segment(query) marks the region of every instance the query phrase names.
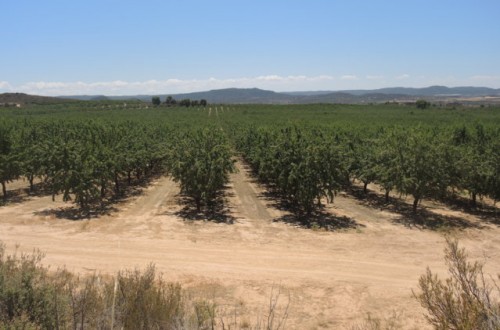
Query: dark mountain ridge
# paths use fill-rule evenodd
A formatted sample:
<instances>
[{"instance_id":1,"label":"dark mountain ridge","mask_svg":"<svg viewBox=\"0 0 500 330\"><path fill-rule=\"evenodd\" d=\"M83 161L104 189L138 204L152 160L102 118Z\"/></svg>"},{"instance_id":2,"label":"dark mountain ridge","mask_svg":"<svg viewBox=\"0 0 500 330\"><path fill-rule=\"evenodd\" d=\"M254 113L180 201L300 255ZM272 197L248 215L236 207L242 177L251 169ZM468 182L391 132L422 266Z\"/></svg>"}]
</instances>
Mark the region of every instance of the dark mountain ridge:
<instances>
[{"instance_id":1,"label":"dark mountain ridge","mask_svg":"<svg viewBox=\"0 0 500 330\"><path fill-rule=\"evenodd\" d=\"M429 86L431 87L419 88L393 87L370 90L346 90L345 92L354 95L362 95L375 93L386 94L394 94L416 96L443 96L454 95L466 97L481 96L500 96L500 89L496 89L484 87L475 87L471 86L457 87L435 86Z\"/></svg>"},{"instance_id":2,"label":"dark mountain ridge","mask_svg":"<svg viewBox=\"0 0 500 330\"><path fill-rule=\"evenodd\" d=\"M49 97L45 96L31 95L23 93L4 93L0 95L0 104L18 104L22 105L27 104L46 104L61 103L69 101L65 100L58 97Z\"/></svg>"},{"instance_id":3,"label":"dark mountain ridge","mask_svg":"<svg viewBox=\"0 0 500 330\"><path fill-rule=\"evenodd\" d=\"M189 93L175 94L120 96L106 96L106 99L113 100L118 100L137 99L149 102L153 96L159 96L162 101L169 95L178 100L186 99L199 100L204 99L211 103L221 103L236 104L240 103L259 104L294 104L317 103L375 103L395 101L413 101L419 98L428 98L434 101L471 97L500 97L500 89L496 89L484 87L459 87L432 86L423 88L416 88L396 87L368 90L321 91L311 91L277 92L255 88L231 88ZM79 96L73 96L70 98L87 99L103 98L101 96L85 96L80 98Z\"/></svg>"},{"instance_id":4,"label":"dark mountain ridge","mask_svg":"<svg viewBox=\"0 0 500 330\"><path fill-rule=\"evenodd\" d=\"M37 103L59 103L69 99L92 101L106 100L138 100L150 102L153 96L159 96L163 102L169 95L178 100L186 99L197 100L206 99L209 103L232 104L295 104L318 103L342 103L353 104L395 102L412 102L420 98L435 102L473 102L500 103L500 89L467 86L461 87L431 86L430 87L420 88L395 87L370 90L318 91L277 92L255 88L231 88L189 93L175 94L114 96L96 95L81 95L58 97L60 98L28 95L21 93L10 93L0 94L0 103L18 103L22 104Z\"/></svg>"}]
</instances>

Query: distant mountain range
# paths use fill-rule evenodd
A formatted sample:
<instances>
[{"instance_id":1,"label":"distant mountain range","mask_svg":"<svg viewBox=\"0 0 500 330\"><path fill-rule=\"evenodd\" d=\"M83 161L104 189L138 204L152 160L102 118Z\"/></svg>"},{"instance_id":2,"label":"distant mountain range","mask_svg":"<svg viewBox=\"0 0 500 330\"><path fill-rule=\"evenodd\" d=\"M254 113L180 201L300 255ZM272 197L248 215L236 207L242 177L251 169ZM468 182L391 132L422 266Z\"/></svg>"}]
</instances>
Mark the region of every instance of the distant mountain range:
<instances>
[{"instance_id":1,"label":"distant mountain range","mask_svg":"<svg viewBox=\"0 0 500 330\"><path fill-rule=\"evenodd\" d=\"M449 96L474 97L477 96L500 96L500 89L495 89L484 87L451 87L453 88L442 86L429 86L431 87L419 88L408 88L400 87L376 89L371 91L357 90L344 91L344 92L355 95L360 95L377 93L380 94L394 94L416 96L438 96L436 97Z\"/></svg>"},{"instance_id":2,"label":"distant mountain range","mask_svg":"<svg viewBox=\"0 0 500 330\"><path fill-rule=\"evenodd\" d=\"M118 96L92 95L83 95L67 96L56 98L49 98L18 93L0 94L0 103L12 102L29 103L48 103L59 102L64 99L83 100L138 100L150 102L153 96L159 96L163 102L168 95L177 100L187 99L196 100L206 99L209 103L238 104L293 104L326 103L360 104L367 103L400 102L412 102L420 98L424 98L430 101L439 102L490 103L500 103L500 89L481 87L458 87L432 86L424 88L410 88L398 87L367 90L317 91L277 92L255 88L246 89L236 88L231 88L192 93L176 94ZM14 101L18 98L22 101Z\"/></svg>"},{"instance_id":3,"label":"distant mountain range","mask_svg":"<svg viewBox=\"0 0 500 330\"><path fill-rule=\"evenodd\" d=\"M491 101L500 102L500 89L495 89L483 87L458 87L433 86L424 88L409 88L399 87L370 90L317 91L277 92L255 88L248 89L232 88L190 93L178 94L145 95L123 96L105 96L101 95L85 96L67 96L71 98L85 100L133 100L151 101L152 96L159 96L163 102L167 96L171 96L177 100L186 99L199 100L204 99L211 103L242 104L296 104L319 103L345 103L349 104L366 103L376 103L396 101L401 102L410 102L420 98L425 98L434 101L452 102L459 100L465 101L469 98L481 98L492 97Z\"/></svg>"},{"instance_id":4,"label":"distant mountain range","mask_svg":"<svg viewBox=\"0 0 500 330\"><path fill-rule=\"evenodd\" d=\"M22 105L27 104L46 104L63 103L69 101L58 97L51 97L32 95L27 94L23 93L5 93L0 95L0 104L18 104Z\"/></svg>"}]
</instances>

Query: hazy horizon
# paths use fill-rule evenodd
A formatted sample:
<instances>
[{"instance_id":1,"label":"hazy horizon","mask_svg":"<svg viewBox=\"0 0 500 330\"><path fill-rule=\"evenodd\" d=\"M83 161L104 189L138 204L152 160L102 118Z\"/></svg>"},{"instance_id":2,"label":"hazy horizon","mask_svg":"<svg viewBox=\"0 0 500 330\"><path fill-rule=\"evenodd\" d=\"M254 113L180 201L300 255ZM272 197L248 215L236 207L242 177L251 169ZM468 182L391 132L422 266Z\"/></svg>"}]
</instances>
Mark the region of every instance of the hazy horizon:
<instances>
[{"instance_id":1,"label":"hazy horizon","mask_svg":"<svg viewBox=\"0 0 500 330\"><path fill-rule=\"evenodd\" d=\"M500 88L500 44L496 42L500 22L496 17L500 9L499 1L414 1L396 2L388 0L372 2L315 0L307 2L285 0L244 2L191 0L173 3L156 0L141 1L53 1L47 2L21 0L2 4L4 16L0 22L0 34L5 47L0 57L0 93L15 92L52 96L77 95L112 95L173 94L195 92L226 88L257 88L281 92L304 91L330 91L394 87L469 86Z\"/></svg>"}]
</instances>

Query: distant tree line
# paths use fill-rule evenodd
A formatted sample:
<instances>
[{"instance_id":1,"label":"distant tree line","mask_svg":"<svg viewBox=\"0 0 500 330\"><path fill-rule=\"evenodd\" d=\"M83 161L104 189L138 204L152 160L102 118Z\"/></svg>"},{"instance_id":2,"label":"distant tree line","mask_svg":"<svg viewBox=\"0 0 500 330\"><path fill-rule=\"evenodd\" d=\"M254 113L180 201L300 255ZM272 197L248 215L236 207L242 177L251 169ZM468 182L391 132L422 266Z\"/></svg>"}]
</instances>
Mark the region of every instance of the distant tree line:
<instances>
[{"instance_id":1,"label":"distant tree line","mask_svg":"<svg viewBox=\"0 0 500 330\"><path fill-rule=\"evenodd\" d=\"M416 101L415 104L418 109L425 109L430 107L431 105L431 103L423 99L420 99Z\"/></svg>"},{"instance_id":2,"label":"distant tree line","mask_svg":"<svg viewBox=\"0 0 500 330\"><path fill-rule=\"evenodd\" d=\"M168 96L163 104L169 107L177 106L190 107L203 106L203 107L207 106L208 102L204 99L198 100L192 100L188 98L179 101L175 99L171 96ZM162 105L161 98L157 96L153 96L155 97L152 97L152 104L156 106L158 106Z\"/></svg>"}]
</instances>

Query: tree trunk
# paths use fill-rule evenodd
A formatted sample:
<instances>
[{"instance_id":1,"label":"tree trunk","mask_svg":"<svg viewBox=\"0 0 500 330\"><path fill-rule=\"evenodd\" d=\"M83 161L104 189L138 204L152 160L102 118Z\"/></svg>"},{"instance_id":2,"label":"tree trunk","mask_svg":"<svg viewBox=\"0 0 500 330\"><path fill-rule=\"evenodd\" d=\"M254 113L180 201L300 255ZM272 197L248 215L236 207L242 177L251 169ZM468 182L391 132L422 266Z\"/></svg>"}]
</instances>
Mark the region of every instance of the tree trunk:
<instances>
[{"instance_id":1,"label":"tree trunk","mask_svg":"<svg viewBox=\"0 0 500 330\"><path fill-rule=\"evenodd\" d=\"M389 198L390 190L386 190L385 195L385 202L387 203L389 202Z\"/></svg>"},{"instance_id":2,"label":"tree trunk","mask_svg":"<svg viewBox=\"0 0 500 330\"><path fill-rule=\"evenodd\" d=\"M119 178L117 173L115 172L114 180L115 184L115 193L118 194L120 193L119 182Z\"/></svg>"},{"instance_id":3,"label":"tree trunk","mask_svg":"<svg viewBox=\"0 0 500 330\"><path fill-rule=\"evenodd\" d=\"M474 209L477 205L477 194L476 192L472 192L471 197L471 204L473 208L474 206Z\"/></svg>"},{"instance_id":4,"label":"tree trunk","mask_svg":"<svg viewBox=\"0 0 500 330\"><path fill-rule=\"evenodd\" d=\"M317 200L317 205L319 209L322 205L321 201L321 197L318 197Z\"/></svg>"},{"instance_id":5,"label":"tree trunk","mask_svg":"<svg viewBox=\"0 0 500 330\"><path fill-rule=\"evenodd\" d=\"M129 171L127 172L128 180L128 185L131 185L131 171Z\"/></svg>"},{"instance_id":6,"label":"tree trunk","mask_svg":"<svg viewBox=\"0 0 500 330\"><path fill-rule=\"evenodd\" d=\"M105 180L101 180L101 187L100 196L102 200L105 196L106 192L106 184Z\"/></svg>"},{"instance_id":7,"label":"tree trunk","mask_svg":"<svg viewBox=\"0 0 500 330\"><path fill-rule=\"evenodd\" d=\"M368 182L364 182L363 190L364 194L367 194L367 187L369 183Z\"/></svg>"},{"instance_id":8,"label":"tree trunk","mask_svg":"<svg viewBox=\"0 0 500 330\"><path fill-rule=\"evenodd\" d=\"M196 207L198 212L202 211L201 210L201 198L195 198Z\"/></svg>"},{"instance_id":9,"label":"tree trunk","mask_svg":"<svg viewBox=\"0 0 500 330\"><path fill-rule=\"evenodd\" d=\"M3 181L1 182L2 186L3 200L6 201L7 199L7 194L6 185L5 181Z\"/></svg>"},{"instance_id":10,"label":"tree trunk","mask_svg":"<svg viewBox=\"0 0 500 330\"><path fill-rule=\"evenodd\" d=\"M416 213L417 211L417 209L418 203L420 199L416 197L417 198L414 198L412 211L414 212L412 213Z\"/></svg>"},{"instance_id":11,"label":"tree trunk","mask_svg":"<svg viewBox=\"0 0 500 330\"><path fill-rule=\"evenodd\" d=\"M31 194L34 190L34 182L33 184L34 179L34 175L33 174L29 174L31 175L28 175L28 178L30 186L30 192Z\"/></svg>"},{"instance_id":12,"label":"tree trunk","mask_svg":"<svg viewBox=\"0 0 500 330\"><path fill-rule=\"evenodd\" d=\"M350 187L352 186L351 180L348 174L347 174L345 178L347 186Z\"/></svg>"}]
</instances>

